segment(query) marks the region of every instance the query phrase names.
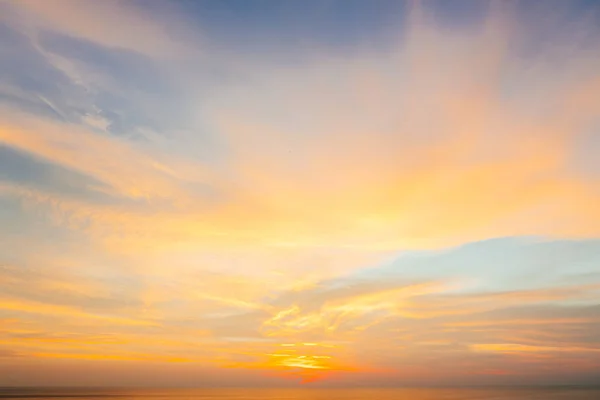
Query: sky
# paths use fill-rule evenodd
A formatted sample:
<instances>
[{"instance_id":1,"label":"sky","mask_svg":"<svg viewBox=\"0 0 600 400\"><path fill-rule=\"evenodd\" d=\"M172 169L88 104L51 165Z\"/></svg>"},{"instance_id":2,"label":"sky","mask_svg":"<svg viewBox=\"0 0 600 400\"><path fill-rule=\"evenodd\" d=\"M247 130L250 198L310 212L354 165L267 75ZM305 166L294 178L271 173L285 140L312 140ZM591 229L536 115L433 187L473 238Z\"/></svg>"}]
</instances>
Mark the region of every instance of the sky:
<instances>
[{"instance_id":1,"label":"sky","mask_svg":"<svg viewBox=\"0 0 600 400\"><path fill-rule=\"evenodd\" d=\"M363 0L127 0L0 0L0 386L68 385L117 386L392 386L586 384L600 382L600 3L595 1Z\"/></svg>"}]
</instances>

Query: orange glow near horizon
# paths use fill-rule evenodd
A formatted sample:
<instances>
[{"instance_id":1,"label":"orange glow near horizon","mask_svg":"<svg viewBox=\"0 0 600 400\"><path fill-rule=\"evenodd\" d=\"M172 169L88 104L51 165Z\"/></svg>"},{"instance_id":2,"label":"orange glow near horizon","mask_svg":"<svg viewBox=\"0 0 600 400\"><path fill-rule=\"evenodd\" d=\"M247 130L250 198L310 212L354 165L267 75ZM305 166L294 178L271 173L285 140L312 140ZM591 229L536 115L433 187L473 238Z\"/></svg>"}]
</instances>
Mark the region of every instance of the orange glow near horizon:
<instances>
[{"instance_id":1,"label":"orange glow near horizon","mask_svg":"<svg viewBox=\"0 0 600 400\"><path fill-rule=\"evenodd\" d=\"M345 350L339 346L332 344L306 343L282 343L272 348L271 352L262 353L242 352L256 360L252 361L237 362L224 365L229 368L254 369L262 371L291 379L299 378L302 383L315 382L340 373L367 371L366 366L354 366L348 363L340 363L339 357L347 358Z\"/></svg>"}]
</instances>

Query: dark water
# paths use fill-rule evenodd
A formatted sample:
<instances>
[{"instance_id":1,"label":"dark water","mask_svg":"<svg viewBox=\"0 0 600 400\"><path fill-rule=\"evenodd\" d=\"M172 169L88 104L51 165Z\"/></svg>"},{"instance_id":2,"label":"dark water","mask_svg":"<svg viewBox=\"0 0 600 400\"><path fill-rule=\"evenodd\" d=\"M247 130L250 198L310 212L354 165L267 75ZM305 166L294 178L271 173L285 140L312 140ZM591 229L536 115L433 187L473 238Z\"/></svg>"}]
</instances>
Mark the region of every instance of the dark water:
<instances>
[{"instance_id":1,"label":"dark water","mask_svg":"<svg viewBox=\"0 0 600 400\"><path fill-rule=\"evenodd\" d=\"M214 400L368 400L513 400L600 400L600 389L574 388L496 389L303 389L185 389L163 390L138 390L126 389L118 390L96 389L48 389L0 388L0 399L39 399L55 400L60 398L77 399L138 399L161 400L174 399L183 400L187 399Z\"/></svg>"}]
</instances>

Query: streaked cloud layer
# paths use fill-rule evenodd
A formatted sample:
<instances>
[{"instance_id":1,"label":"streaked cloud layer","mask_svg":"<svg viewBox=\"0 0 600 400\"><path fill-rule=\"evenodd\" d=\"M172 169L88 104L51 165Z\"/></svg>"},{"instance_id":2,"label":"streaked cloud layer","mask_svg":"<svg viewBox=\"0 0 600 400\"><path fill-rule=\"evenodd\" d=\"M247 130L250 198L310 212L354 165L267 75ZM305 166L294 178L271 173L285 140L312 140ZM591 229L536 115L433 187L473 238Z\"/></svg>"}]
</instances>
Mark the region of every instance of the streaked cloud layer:
<instances>
[{"instance_id":1,"label":"streaked cloud layer","mask_svg":"<svg viewBox=\"0 0 600 400\"><path fill-rule=\"evenodd\" d=\"M598 380L600 353L600 92L599 8L591 2L371 1L311 2L0 0L0 385L68 384L107 385L275 385L314 381L319 385L589 383Z\"/></svg>"}]
</instances>

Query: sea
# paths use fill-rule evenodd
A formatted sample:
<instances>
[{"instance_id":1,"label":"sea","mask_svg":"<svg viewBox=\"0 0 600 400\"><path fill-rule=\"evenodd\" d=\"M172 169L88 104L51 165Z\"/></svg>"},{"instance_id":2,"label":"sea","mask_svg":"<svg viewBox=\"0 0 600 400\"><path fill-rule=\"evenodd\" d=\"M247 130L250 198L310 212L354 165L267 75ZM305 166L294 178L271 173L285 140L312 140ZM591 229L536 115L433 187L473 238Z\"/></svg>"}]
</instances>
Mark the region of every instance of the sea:
<instances>
[{"instance_id":1,"label":"sea","mask_svg":"<svg viewBox=\"0 0 600 400\"><path fill-rule=\"evenodd\" d=\"M23 399L54 400L62 398L69 399L97 399L106 398L112 400L125 399L148 400L165 400L169 399L184 400L342 400L600 400L600 388L530 388L440 389L395 389L388 388L382 389L316 389L312 388L242 389L151 389L92 389L74 388L70 389L60 388L0 388L0 399Z\"/></svg>"}]
</instances>

